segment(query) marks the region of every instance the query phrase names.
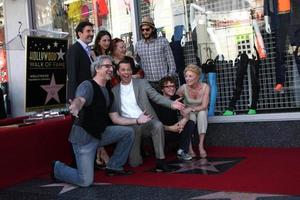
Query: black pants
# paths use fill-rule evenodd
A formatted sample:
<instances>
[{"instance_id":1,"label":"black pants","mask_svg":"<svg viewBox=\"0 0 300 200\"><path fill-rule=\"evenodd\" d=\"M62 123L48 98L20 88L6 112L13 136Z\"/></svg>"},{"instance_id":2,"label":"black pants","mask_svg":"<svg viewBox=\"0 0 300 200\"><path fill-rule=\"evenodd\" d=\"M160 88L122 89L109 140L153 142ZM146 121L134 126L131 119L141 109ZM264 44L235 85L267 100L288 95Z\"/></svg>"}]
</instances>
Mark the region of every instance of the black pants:
<instances>
[{"instance_id":1,"label":"black pants","mask_svg":"<svg viewBox=\"0 0 300 200\"><path fill-rule=\"evenodd\" d=\"M251 77L252 91L252 100L250 108L252 109L256 109L257 107L258 100L259 96L260 85L259 84L259 68L260 60L255 58L251 59L250 60L246 54L241 54L239 59L236 60L237 71L236 72L236 80L235 87L232 98L231 98L229 106L229 110L234 110L237 101L240 97L242 91L244 78L247 71L248 63L250 66Z\"/></svg>"},{"instance_id":2,"label":"black pants","mask_svg":"<svg viewBox=\"0 0 300 200\"><path fill-rule=\"evenodd\" d=\"M286 71L285 60L286 41L289 31L290 17L289 13L285 14L281 14L276 16L276 23L277 21L275 33L276 41L275 69L276 77L276 84L284 84L285 80L285 75Z\"/></svg>"},{"instance_id":3,"label":"black pants","mask_svg":"<svg viewBox=\"0 0 300 200\"><path fill-rule=\"evenodd\" d=\"M189 120L186 124L182 132L180 133L166 132L166 136L167 144L173 143L177 143L177 145L179 140L179 149L181 149L185 152L187 153L189 149L189 144L190 144L193 133L198 129L196 129L196 125L193 121Z\"/></svg>"}]
</instances>

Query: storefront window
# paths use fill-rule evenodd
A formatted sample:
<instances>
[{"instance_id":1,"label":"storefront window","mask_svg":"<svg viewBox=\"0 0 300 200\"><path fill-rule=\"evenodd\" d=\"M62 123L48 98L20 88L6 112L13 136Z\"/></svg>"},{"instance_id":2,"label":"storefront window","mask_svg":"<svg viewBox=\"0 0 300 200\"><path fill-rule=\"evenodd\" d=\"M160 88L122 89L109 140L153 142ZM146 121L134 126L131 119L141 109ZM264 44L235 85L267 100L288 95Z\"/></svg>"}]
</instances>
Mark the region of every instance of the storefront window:
<instances>
[{"instance_id":1,"label":"storefront window","mask_svg":"<svg viewBox=\"0 0 300 200\"><path fill-rule=\"evenodd\" d=\"M4 19L3 4L3 0L0 0L0 84L3 85L3 84L8 82L7 62L6 59L6 51L4 47L3 46L5 42L5 32Z\"/></svg>"},{"instance_id":2,"label":"storefront window","mask_svg":"<svg viewBox=\"0 0 300 200\"><path fill-rule=\"evenodd\" d=\"M72 43L76 38L74 31L75 28L80 21L87 20L95 24L95 35L99 30L106 29L111 33L113 37L120 37L126 41L128 48L132 48L132 35L131 18L132 6L130 5L130 1L126 0L60 0L36 0L36 23L37 29L38 29L69 32Z\"/></svg>"},{"instance_id":3,"label":"storefront window","mask_svg":"<svg viewBox=\"0 0 300 200\"><path fill-rule=\"evenodd\" d=\"M3 0L0 0L0 96L0 119L4 118L6 117L9 110L7 110L6 100L8 93L8 72L7 63L6 50L4 46L5 42L5 28L4 24L5 24L3 5Z\"/></svg>"},{"instance_id":4,"label":"storefront window","mask_svg":"<svg viewBox=\"0 0 300 200\"><path fill-rule=\"evenodd\" d=\"M186 42L183 47L185 65L192 63L202 66L211 59L216 67L216 78L218 90L215 113L221 115L230 105L234 104L234 111L245 113L257 99L257 110L264 113L287 111L295 111L300 108L299 79L299 74L293 53L291 52L288 41L284 47L286 56L285 63L286 68L284 90L274 91L276 83L276 40L274 31L270 34L265 31L265 26L262 0L190 0L139 0L138 16L141 18L146 15L150 15L154 20L159 36L164 36L171 42L173 37L185 33ZM108 30L113 36L123 39L126 43L129 54L133 54L132 29L132 15L133 9L130 0L35 0L36 12L36 23L37 29L41 29L68 32L70 37L71 45L75 39L74 29L80 20L88 20L95 24L95 34L102 29ZM246 54L249 60L259 57L261 58L258 68L258 75L251 74L250 63L246 67L242 77L237 72L238 67L237 63L241 54ZM236 92L237 81L241 77L240 85L242 89L236 101L232 104L232 100ZM263 40L257 39L257 29ZM258 94L254 87L259 84ZM259 52L255 50L254 45Z\"/></svg>"},{"instance_id":5,"label":"storefront window","mask_svg":"<svg viewBox=\"0 0 300 200\"><path fill-rule=\"evenodd\" d=\"M139 0L140 8L139 12L141 18L146 15L153 17L155 24L159 31L164 32L166 38L171 42L171 38L175 35L175 27L181 27L186 33L186 42L183 48L185 65L190 63L194 63L201 67L211 60L216 68L216 83L218 90L215 112L216 115L223 115L224 111L231 106L233 111L239 113L247 113L250 107L254 104L259 113L266 113L298 111L300 107L299 84L299 73L289 42L283 47L286 57L284 64L286 68L284 89L275 91L276 81L276 52L277 45L274 31L270 34L265 31L264 13L263 12L264 5L262 0L250 0L245 1L237 0L187 0L183 1L179 0ZM247 63L240 71L238 62L241 54L245 54L247 58ZM257 67L253 67L252 61L260 57ZM253 75L253 68L257 69L257 73ZM207 75L203 81L208 81L208 74L204 74ZM185 67L177 66L178 70ZM237 91L237 86L242 89ZM261 41L259 35L263 36Z\"/></svg>"}]
</instances>

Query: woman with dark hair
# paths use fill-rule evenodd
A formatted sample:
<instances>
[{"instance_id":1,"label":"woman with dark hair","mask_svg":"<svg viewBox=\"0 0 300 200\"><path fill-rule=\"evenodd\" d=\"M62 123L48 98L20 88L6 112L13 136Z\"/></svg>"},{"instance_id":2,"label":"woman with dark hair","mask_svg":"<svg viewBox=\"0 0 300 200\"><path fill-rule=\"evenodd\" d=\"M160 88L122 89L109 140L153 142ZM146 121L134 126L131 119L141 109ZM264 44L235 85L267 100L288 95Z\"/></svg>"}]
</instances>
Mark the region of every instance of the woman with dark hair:
<instances>
[{"instance_id":1,"label":"woman with dark hair","mask_svg":"<svg viewBox=\"0 0 300 200\"><path fill-rule=\"evenodd\" d=\"M111 35L108 31L104 30L100 30L96 36L95 42L93 47L92 56L95 59L96 56L103 55L108 55L109 53L111 42Z\"/></svg>"},{"instance_id":2,"label":"woman with dark hair","mask_svg":"<svg viewBox=\"0 0 300 200\"><path fill-rule=\"evenodd\" d=\"M114 67L115 70L120 61L126 60L127 61L131 64L132 74L132 78L143 78L143 74L144 76L142 69L136 66L134 59L131 57L126 55L126 47L125 43L122 39L118 38L114 38L111 42L111 50L110 52L113 59L113 63ZM119 78L115 75L112 80L112 84L113 86L119 83Z\"/></svg>"},{"instance_id":3,"label":"woman with dark hair","mask_svg":"<svg viewBox=\"0 0 300 200\"><path fill-rule=\"evenodd\" d=\"M108 31L104 30L102 30L97 33L94 46L93 45L93 50L91 54L91 55L93 58L95 60L97 56L102 55L108 55L110 50L111 40L111 35ZM100 168L100 169L104 168L109 159L109 156L103 146L102 148L98 148L96 156L95 165L96 168Z\"/></svg>"}]
</instances>

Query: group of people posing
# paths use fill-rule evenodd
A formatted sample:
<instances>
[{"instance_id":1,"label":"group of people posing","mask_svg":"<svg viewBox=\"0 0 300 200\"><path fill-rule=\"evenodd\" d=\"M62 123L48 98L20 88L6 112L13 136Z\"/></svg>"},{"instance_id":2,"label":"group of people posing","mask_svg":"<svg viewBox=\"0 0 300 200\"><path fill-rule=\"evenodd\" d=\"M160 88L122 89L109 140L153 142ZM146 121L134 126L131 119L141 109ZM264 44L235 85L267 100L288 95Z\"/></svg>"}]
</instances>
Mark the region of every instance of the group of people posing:
<instances>
[{"instance_id":1,"label":"group of people posing","mask_svg":"<svg viewBox=\"0 0 300 200\"><path fill-rule=\"evenodd\" d=\"M84 187L91 185L94 178L95 156L97 165L105 166L105 171L108 176L133 174L131 170L125 170L124 166L127 161L132 168L143 164L143 158L141 154L142 141L144 137L151 137L153 144L156 160L155 171L168 172L172 170L166 163L165 148L165 134L177 137L179 143L177 153L178 160L189 161L198 154L202 158L208 157L204 147L204 142L207 126L207 111L210 89L206 83L199 82L201 74L201 69L192 63L185 67L184 73L186 83L177 88L177 81L173 76L175 72L175 62L168 41L162 37L157 37L155 25L150 17L144 17L140 26L140 30L143 38L136 45L135 58L141 67L137 67L133 58L126 55L126 49L124 41L118 38L112 39L109 32L102 30L97 34L93 51L88 44L92 42L94 34L91 22L80 22L76 29L77 42L71 46L67 53L67 73L68 77L67 94L70 104L69 109L74 118L69 140L72 144L76 162L76 167L67 165L59 161L53 161L51 175L53 179L63 181ZM191 139L196 130L199 135L198 151L193 151ZM115 144L112 154L109 157L104 147L110 144Z\"/></svg>"}]
</instances>

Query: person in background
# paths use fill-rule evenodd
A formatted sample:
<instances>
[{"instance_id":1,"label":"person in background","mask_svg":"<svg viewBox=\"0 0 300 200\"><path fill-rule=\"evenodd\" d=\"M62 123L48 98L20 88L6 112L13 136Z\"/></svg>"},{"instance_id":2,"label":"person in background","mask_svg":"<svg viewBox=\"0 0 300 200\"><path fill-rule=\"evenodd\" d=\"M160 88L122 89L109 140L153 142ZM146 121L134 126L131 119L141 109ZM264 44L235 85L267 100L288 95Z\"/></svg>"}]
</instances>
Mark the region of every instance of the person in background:
<instances>
[{"instance_id":1,"label":"person in background","mask_svg":"<svg viewBox=\"0 0 300 200\"><path fill-rule=\"evenodd\" d=\"M79 23L75 30L77 39L77 41L68 49L66 57L67 75L67 99L74 99L76 89L80 83L86 80L91 79L91 75L90 66L92 61L91 54L91 50L88 44L91 43L94 35L93 24L87 21L84 21Z\"/></svg>"},{"instance_id":2,"label":"person in background","mask_svg":"<svg viewBox=\"0 0 300 200\"><path fill-rule=\"evenodd\" d=\"M70 101L69 110L75 118L69 138L69 140L72 144L75 153L77 165L77 169L71 167L59 161L53 161L51 175L52 179L63 181L83 187L88 187L93 183L94 175L94 160L97 147L114 143L116 143L116 147L113 154L107 163L105 171L108 176L123 175L129 175L133 172L124 170L123 166L126 162L134 139L134 130L128 126L109 125L109 117L115 124L125 125L142 124L147 122L152 119L143 113L136 118L132 119L111 115L109 111L113 102L113 95L107 82L111 79L113 71L111 56L103 55L96 58L91 67L92 79L82 82L78 87L76 91L76 97Z\"/></svg>"},{"instance_id":3,"label":"person in background","mask_svg":"<svg viewBox=\"0 0 300 200\"><path fill-rule=\"evenodd\" d=\"M3 91L0 85L0 119L3 119L7 117L5 106L4 96Z\"/></svg>"},{"instance_id":4,"label":"person in background","mask_svg":"<svg viewBox=\"0 0 300 200\"><path fill-rule=\"evenodd\" d=\"M188 64L184 71L184 74L186 83L179 87L177 93L180 97L184 97L185 109L181 111L182 116L194 121L197 125L198 132L199 136L199 154L201 158L207 158L207 153L204 147L204 142L205 136L207 129L208 122L207 120L208 116L207 112L208 112L209 97L210 89L207 83L198 82L201 75L201 69L197 66L193 64ZM196 156L192 148L191 144L189 153L192 157Z\"/></svg>"},{"instance_id":5,"label":"person in background","mask_svg":"<svg viewBox=\"0 0 300 200\"><path fill-rule=\"evenodd\" d=\"M97 56L102 55L109 55L111 43L111 35L108 31L104 30L100 30L97 34L96 36L95 43L93 47L93 50L91 54L94 60ZM107 152L104 147L100 147L97 151L95 163L95 168L98 169L103 169L108 162L109 158L109 156Z\"/></svg>"},{"instance_id":6,"label":"person in background","mask_svg":"<svg viewBox=\"0 0 300 200\"><path fill-rule=\"evenodd\" d=\"M135 57L140 65L144 72L145 79L149 81L150 85L159 91L159 80L167 75L176 75L176 68L174 58L169 43L165 37L157 37L157 32L152 18L148 16L144 16L140 25L140 30L142 34L142 39L136 43L135 52Z\"/></svg>"},{"instance_id":7,"label":"person in background","mask_svg":"<svg viewBox=\"0 0 300 200\"><path fill-rule=\"evenodd\" d=\"M193 158L188 154L190 141L193 134L196 128L195 124L192 120L187 120L187 118L183 118L179 120L178 111L167 108L159 105L155 105L155 111L158 116L159 120L163 123L167 142L172 142L174 140L179 143L179 147L177 151L177 156L179 160L188 161ZM179 98L179 96L175 94L176 90L176 80L170 76L165 76L160 81L160 86L163 96L172 100L175 100Z\"/></svg>"},{"instance_id":8,"label":"person in background","mask_svg":"<svg viewBox=\"0 0 300 200\"><path fill-rule=\"evenodd\" d=\"M115 70L120 61L125 60L129 62L131 66L133 74L132 73L132 78L143 78L144 74L142 69L136 66L134 59L131 57L126 55L126 47L125 43L122 39L116 38L114 38L111 43L111 55L113 59L113 64L115 68ZM113 86L119 83L120 81L119 77L117 76L116 71L115 74L116 76L113 78L112 83Z\"/></svg>"},{"instance_id":9,"label":"person in background","mask_svg":"<svg viewBox=\"0 0 300 200\"><path fill-rule=\"evenodd\" d=\"M108 31L104 30L101 30L97 33L95 41L93 48L92 54L93 58L95 58L100 55L109 55L110 52L111 38L112 40L111 35Z\"/></svg>"},{"instance_id":10,"label":"person in background","mask_svg":"<svg viewBox=\"0 0 300 200\"><path fill-rule=\"evenodd\" d=\"M129 118L136 118L146 112L154 118L145 124L132 125L132 127L135 131L134 143L130 152L129 159L129 164L133 167L140 166L143 162L141 154L141 141L144 135L152 138L156 160L156 171L160 171L167 172L171 171L170 167L166 164L164 150L165 140L163 124L159 121L155 112L149 101L150 99L157 104L174 109L182 110L185 106L178 100L172 101L158 93L145 79L132 79L132 69L130 63L124 60L120 62L117 68L117 72L120 77L121 82L112 89L115 99L112 108L117 111L112 115L118 115Z\"/></svg>"}]
</instances>

